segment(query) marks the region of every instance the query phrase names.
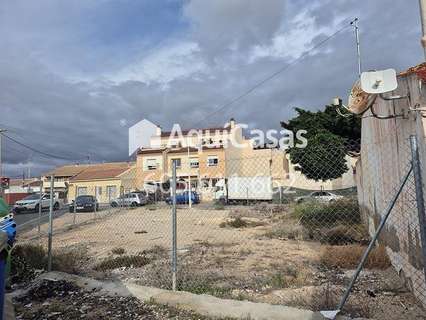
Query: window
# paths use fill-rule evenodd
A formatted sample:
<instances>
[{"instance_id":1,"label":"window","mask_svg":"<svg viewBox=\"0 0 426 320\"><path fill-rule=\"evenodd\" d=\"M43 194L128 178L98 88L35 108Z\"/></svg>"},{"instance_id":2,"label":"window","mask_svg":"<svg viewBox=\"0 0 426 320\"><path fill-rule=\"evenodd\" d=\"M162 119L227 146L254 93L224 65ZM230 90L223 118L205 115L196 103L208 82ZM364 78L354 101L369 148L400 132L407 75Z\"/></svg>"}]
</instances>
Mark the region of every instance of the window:
<instances>
[{"instance_id":1,"label":"window","mask_svg":"<svg viewBox=\"0 0 426 320\"><path fill-rule=\"evenodd\" d=\"M95 197L97 198L102 196L102 187L100 186L96 186L95 189Z\"/></svg>"},{"instance_id":2,"label":"window","mask_svg":"<svg viewBox=\"0 0 426 320\"><path fill-rule=\"evenodd\" d=\"M107 194L108 198L108 200L110 200L116 197L117 189L117 187L115 186L107 186L106 189Z\"/></svg>"},{"instance_id":3,"label":"window","mask_svg":"<svg viewBox=\"0 0 426 320\"><path fill-rule=\"evenodd\" d=\"M173 162L177 163L176 164L176 168L180 168L181 166L181 159L179 158L177 159L172 159L171 162L171 166L173 169Z\"/></svg>"},{"instance_id":4,"label":"window","mask_svg":"<svg viewBox=\"0 0 426 320\"><path fill-rule=\"evenodd\" d=\"M190 158L190 168L198 168L199 166L199 162L198 158Z\"/></svg>"},{"instance_id":5,"label":"window","mask_svg":"<svg viewBox=\"0 0 426 320\"><path fill-rule=\"evenodd\" d=\"M146 162L146 166L147 170L156 170L157 168L157 160L155 159L147 159Z\"/></svg>"},{"instance_id":6,"label":"window","mask_svg":"<svg viewBox=\"0 0 426 320\"><path fill-rule=\"evenodd\" d=\"M218 162L218 157L216 156L209 156L207 160L207 166L217 166L219 161Z\"/></svg>"},{"instance_id":7,"label":"window","mask_svg":"<svg viewBox=\"0 0 426 320\"><path fill-rule=\"evenodd\" d=\"M79 196L83 195L87 195L87 187L78 187L77 191L77 195Z\"/></svg>"}]
</instances>

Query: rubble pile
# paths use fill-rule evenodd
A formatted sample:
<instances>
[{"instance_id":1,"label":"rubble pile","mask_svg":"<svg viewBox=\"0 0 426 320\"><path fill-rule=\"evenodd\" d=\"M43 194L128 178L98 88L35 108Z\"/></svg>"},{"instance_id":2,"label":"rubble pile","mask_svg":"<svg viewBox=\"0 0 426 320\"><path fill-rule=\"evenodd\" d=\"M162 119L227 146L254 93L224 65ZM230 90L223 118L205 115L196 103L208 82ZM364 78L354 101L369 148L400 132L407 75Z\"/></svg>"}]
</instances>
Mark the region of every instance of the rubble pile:
<instances>
[{"instance_id":1,"label":"rubble pile","mask_svg":"<svg viewBox=\"0 0 426 320\"><path fill-rule=\"evenodd\" d=\"M173 319L205 319L205 318L182 311L169 308L157 305L143 303L133 297L110 296L100 295L99 292L91 291L86 291L66 281L59 281L43 280L33 287L24 295L14 300L17 320L42 320L46 319L65 320L88 319L92 320L111 319L123 320L134 319L152 320Z\"/></svg>"}]
</instances>

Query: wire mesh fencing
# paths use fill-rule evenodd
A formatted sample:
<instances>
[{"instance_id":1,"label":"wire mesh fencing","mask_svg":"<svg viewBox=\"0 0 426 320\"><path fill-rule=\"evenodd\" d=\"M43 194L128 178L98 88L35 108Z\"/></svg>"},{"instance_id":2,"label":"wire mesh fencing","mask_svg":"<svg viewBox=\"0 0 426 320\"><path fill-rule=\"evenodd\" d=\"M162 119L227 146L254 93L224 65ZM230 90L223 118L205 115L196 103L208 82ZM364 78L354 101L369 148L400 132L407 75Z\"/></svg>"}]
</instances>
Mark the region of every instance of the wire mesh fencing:
<instances>
[{"instance_id":1,"label":"wire mesh fencing","mask_svg":"<svg viewBox=\"0 0 426 320\"><path fill-rule=\"evenodd\" d=\"M210 294L221 297L287 305L315 310L336 310L359 263L405 174L412 164L410 140L398 141L402 148L395 150L393 140L381 142L381 156L377 156L376 144L363 144L361 149L358 142L333 144L321 141L306 151L263 148L244 150L228 150L219 147L200 150L193 148L173 148L167 151L139 154L136 163L124 165L123 170L99 167L83 178L72 177L67 186L65 203L53 213L52 247L52 268L104 279L114 279L167 289L173 288L175 273L177 290ZM424 317L423 305L426 295L422 244L414 174L410 175L377 242L352 290L342 312L353 317L397 319L415 319ZM49 223L43 219L39 232L37 226L23 230L19 235L21 243L47 245ZM173 163L176 168L173 180Z\"/></svg>"}]
</instances>

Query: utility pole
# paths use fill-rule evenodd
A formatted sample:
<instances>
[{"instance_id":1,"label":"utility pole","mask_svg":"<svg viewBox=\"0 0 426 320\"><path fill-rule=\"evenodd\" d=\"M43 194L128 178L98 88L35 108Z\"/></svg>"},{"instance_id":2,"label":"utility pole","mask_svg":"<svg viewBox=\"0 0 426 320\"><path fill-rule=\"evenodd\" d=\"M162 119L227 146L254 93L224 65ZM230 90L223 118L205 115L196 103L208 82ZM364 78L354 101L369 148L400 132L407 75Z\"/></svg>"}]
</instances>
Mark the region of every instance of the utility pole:
<instances>
[{"instance_id":1,"label":"utility pole","mask_svg":"<svg viewBox=\"0 0 426 320\"><path fill-rule=\"evenodd\" d=\"M0 185L0 197L3 197L3 181L2 176L3 178L2 161L2 139L3 133L7 131L8 130L2 129L0 129L0 180L1 178Z\"/></svg>"},{"instance_id":2,"label":"utility pole","mask_svg":"<svg viewBox=\"0 0 426 320\"><path fill-rule=\"evenodd\" d=\"M422 33L421 43L423 48L425 61L426 59L426 0L419 0L420 14L421 21Z\"/></svg>"},{"instance_id":3,"label":"utility pole","mask_svg":"<svg viewBox=\"0 0 426 320\"><path fill-rule=\"evenodd\" d=\"M192 208L192 200L191 175L191 169L190 152L189 137L187 137L187 149L188 167L188 200L189 208Z\"/></svg>"}]
</instances>

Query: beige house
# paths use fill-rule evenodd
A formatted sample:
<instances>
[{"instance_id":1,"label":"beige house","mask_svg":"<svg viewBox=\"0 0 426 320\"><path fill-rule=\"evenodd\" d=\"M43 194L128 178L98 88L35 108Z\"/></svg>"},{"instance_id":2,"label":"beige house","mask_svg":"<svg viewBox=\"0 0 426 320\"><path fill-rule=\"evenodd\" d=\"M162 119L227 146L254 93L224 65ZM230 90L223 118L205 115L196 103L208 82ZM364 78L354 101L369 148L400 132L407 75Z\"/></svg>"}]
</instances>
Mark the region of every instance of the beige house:
<instances>
[{"instance_id":1,"label":"beige house","mask_svg":"<svg viewBox=\"0 0 426 320\"><path fill-rule=\"evenodd\" d=\"M73 165L65 165L54 169L42 175L42 188L43 192L50 192L50 184L51 184L50 180L52 175L54 176L54 193L61 199L63 199L66 203L68 199L68 191L70 180L71 179L89 167L91 166L87 164L80 165L78 164Z\"/></svg>"},{"instance_id":2,"label":"beige house","mask_svg":"<svg viewBox=\"0 0 426 320\"><path fill-rule=\"evenodd\" d=\"M80 195L94 195L100 203L108 203L113 199L124 193L136 190L136 185L135 164L126 162L117 162L115 163L107 163L90 165L89 167L72 178L70 180L68 196L69 200L73 200Z\"/></svg>"}]
</instances>

